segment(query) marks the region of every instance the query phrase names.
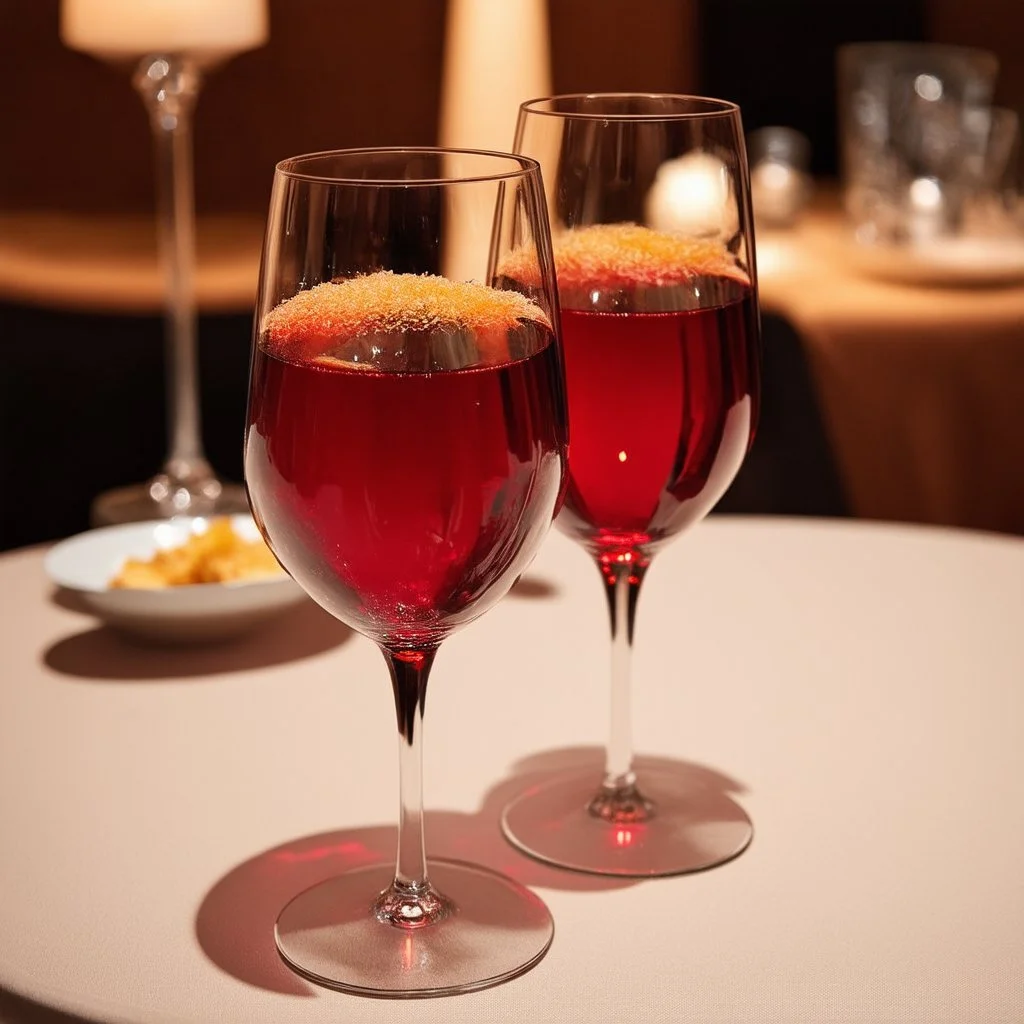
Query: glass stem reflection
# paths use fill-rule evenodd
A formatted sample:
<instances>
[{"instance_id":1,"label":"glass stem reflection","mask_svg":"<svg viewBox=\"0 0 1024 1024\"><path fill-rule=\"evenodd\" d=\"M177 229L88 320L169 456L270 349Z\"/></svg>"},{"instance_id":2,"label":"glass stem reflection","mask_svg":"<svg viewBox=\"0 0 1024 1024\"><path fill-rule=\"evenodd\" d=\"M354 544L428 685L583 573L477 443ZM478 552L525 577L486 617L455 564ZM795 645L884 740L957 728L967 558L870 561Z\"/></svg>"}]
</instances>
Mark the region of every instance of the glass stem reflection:
<instances>
[{"instance_id":1,"label":"glass stem reflection","mask_svg":"<svg viewBox=\"0 0 1024 1024\"><path fill-rule=\"evenodd\" d=\"M653 814L653 807L639 792L632 766L631 666L634 625L639 592L650 560L634 550L613 555L603 554L597 562L606 587L611 627L611 694L609 738L606 753L605 777L600 791L589 804L590 814L609 821L623 823L647 820Z\"/></svg>"},{"instance_id":2,"label":"glass stem reflection","mask_svg":"<svg viewBox=\"0 0 1024 1024\"><path fill-rule=\"evenodd\" d=\"M431 886L428 878L425 851L422 786L422 728L428 678L437 648L405 649L382 647L392 680L399 736L400 809L395 877L391 885L378 896L374 908L377 918L382 922L406 929L416 929L443 919L451 910L448 901Z\"/></svg>"}]
</instances>

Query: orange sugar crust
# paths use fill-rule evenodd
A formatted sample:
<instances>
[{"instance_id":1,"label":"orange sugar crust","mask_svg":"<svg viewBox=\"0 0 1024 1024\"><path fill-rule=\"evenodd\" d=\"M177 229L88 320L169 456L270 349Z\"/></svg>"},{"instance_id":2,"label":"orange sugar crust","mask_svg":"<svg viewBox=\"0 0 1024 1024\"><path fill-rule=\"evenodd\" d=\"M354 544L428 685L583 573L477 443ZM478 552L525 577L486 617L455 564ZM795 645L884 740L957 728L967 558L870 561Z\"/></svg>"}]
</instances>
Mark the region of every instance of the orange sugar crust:
<instances>
[{"instance_id":1,"label":"orange sugar crust","mask_svg":"<svg viewBox=\"0 0 1024 1024\"><path fill-rule=\"evenodd\" d=\"M551 327L545 313L527 297L515 291L499 290L478 283L453 281L439 276L404 274L382 271L350 279L322 284L298 293L268 312L262 327L271 349L309 356L321 346L371 334L466 330L484 335L506 332L527 320Z\"/></svg>"},{"instance_id":2,"label":"orange sugar crust","mask_svg":"<svg viewBox=\"0 0 1024 1024\"><path fill-rule=\"evenodd\" d=\"M658 287L686 282L696 276L725 276L744 281L746 276L720 242L680 237L632 223L615 223L594 225L561 232L553 237L553 250L559 287L636 286ZM536 274L536 262L531 252L521 251L514 254L501 268L512 279L524 280Z\"/></svg>"}]
</instances>

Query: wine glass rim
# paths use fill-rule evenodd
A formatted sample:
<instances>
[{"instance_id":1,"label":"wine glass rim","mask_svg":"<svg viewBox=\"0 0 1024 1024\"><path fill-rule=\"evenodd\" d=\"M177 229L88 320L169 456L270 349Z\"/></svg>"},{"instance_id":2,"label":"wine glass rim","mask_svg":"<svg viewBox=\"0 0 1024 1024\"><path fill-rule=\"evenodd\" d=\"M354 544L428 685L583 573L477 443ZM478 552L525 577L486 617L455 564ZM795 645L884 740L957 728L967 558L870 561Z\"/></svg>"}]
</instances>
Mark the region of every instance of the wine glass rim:
<instances>
[{"instance_id":1,"label":"wine glass rim","mask_svg":"<svg viewBox=\"0 0 1024 1024\"><path fill-rule=\"evenodd\" d=\"M392 186L411 187L435 186L445 184L499 181L519 178L531 173L540 173L539 161L524 155L494 150L436 146L398 146L394 147L358 147L317 151L292 156L278 162L275 167L275 173L293 180L347 186L384 187ZM302 163L324 161L331 158L369 156L398 156L403 154L413 156L469 156L501 159L510 166L504 170L487 173L416 178L378 177L371 178L322 173L297 169Z\"/></svg>"},{"instance_id":2,"label":"wine glass rim","mask_svg":"<svg viewBox=\"0 0 1024 1024\"><path fill-rule=\"evenodd\" d=\"M697 94L646 92L579 92L548 95L528 100L520 104L520 112L566 119L590 121L670 122L736 115L740 110L739 105L731 101ZM705 105L705 109L649 112L650 113L545 109L542 105L574 100L625 100L629 99L685 101Z\"/></svg>"}]
</instances>

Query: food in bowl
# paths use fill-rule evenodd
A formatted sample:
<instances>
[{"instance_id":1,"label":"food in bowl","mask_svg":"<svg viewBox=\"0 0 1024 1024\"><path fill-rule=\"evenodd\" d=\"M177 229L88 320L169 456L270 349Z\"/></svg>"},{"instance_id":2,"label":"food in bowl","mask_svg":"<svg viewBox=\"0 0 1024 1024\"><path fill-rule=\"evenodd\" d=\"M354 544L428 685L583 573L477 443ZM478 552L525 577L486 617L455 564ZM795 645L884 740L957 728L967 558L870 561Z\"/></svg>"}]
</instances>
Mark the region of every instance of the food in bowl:
<instances>
[{"instance_id":1,"label":"food in bowl","mask_svg":"<svg viewBox=\"0 0 1024 1024\"><path fill-rule=\"evenodd\" d=\"M238 535L229 517L218 517L210 520L204 529L195 531L180 545L159 550L149 559L127 558L108 584L110 588L158 589L195 584L273 579L284 575L284 571L261 538L250 540Z\"/></svg>"}]
</instances>

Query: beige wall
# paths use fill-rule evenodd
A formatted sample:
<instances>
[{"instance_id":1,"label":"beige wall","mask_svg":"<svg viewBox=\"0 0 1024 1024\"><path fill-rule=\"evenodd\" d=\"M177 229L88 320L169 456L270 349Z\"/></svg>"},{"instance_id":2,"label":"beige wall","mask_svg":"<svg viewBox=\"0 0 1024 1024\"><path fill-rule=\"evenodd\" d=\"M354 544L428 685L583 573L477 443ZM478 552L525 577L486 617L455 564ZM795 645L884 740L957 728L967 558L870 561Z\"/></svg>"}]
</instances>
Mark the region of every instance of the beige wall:
<instances>
[{"instance_id":1,"label":"beige wall","mask_svg":"<svg viewBox=\"0 0 1024 1024\"><path fill-rule=\"evenodd\" d=\"M997 103L1015 109L1024 117L1024 0L928 0L928 29L930 37L936 41L978 47L992 51L1001 60L995 99Z\"/></svg>"},{"instance_id":2,"label":"beige wall","mask_svg":"<svg viewBox=\"0 0 1024 1024\"><path fill-rule=\"evenodd\" d=\"M239 56L208 78L197 109L195 139L197 204L200 210L264 210L274 163L283 157L312 150L357 145L426 145L436 143L445 0L271 0L271 39L266 48ZM0 89L7 111L0 133L0 208L52 208L88 211L150 209L153 203L151 141L144 111L125 73L63 48L58 39L58 0L0 0ZM551 0L551 37L556 91L631 89L685 91L696 88L692 0Z\"/></svg>"},{"instance_id":3,"label":"beige wall","mask_svg":"<svg viewBox=\"0 0 1024 1024\"><path fill-rule=\"evenodd\" d=\"M271 41L265 48L238 57L208 77L196 114L196 195L200 211L264 211L274 164L281 157L311 150L355 145L428 144L436 143L445 0L271 0ZM0 93L4 99L0 138L0 209L149 210L153 201L151 142L143 108L123 73L62 47L57 34L59 0L0 0ZM694 91L700 88L696 0L549 0L554 90L559 91L613 90ZM928 32L932 39L983 46L996 52L1001 62L997 100L1024 113L1024 0L928 0Z\"/></svg>"}]
</instances>

